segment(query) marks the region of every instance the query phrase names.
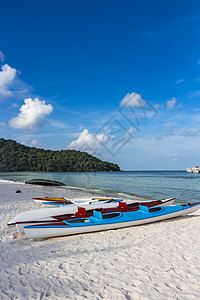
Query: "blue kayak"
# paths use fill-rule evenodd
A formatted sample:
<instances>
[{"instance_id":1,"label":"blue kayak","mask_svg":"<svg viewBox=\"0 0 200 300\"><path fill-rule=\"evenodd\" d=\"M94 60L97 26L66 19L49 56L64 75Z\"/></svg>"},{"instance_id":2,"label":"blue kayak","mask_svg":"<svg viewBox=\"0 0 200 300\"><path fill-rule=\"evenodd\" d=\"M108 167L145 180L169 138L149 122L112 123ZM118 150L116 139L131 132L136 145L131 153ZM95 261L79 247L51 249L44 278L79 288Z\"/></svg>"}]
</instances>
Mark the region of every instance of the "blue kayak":
<instances>
[{"instance_id":1,"label":"blue kayak","mask_svg":"<svg viewBox=\"0 0 200 300\"><path fill-rule=\"evenodd\" d=\"M45 238L83 233L114 229L145 224L149 223L168 219L180 216L194 212L200 208L200 202L196 203L191 203L179 205L162 207L160 206L149 208L145 206L140 206L139 210L130 212L115 212L111 213L103 214L99 211L94 211L93 216L73 219L63 221L56 224L56 222L46 225L39 225L25 226L24 231L27 238Z\"/></svg>"}]
</instances>

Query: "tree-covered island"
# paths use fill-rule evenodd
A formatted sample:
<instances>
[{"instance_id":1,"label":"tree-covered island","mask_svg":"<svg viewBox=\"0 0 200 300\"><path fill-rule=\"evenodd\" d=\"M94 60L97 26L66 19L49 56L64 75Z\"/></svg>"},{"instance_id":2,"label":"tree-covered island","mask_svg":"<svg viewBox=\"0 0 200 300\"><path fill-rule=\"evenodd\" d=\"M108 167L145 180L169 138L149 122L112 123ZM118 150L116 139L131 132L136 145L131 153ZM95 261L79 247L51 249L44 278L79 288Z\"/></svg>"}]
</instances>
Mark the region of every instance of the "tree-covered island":
<instances>
[{"instance_id":1,"label":"tree-covered island","mask_svg":"<svg viewBox=\"0 0 200 300\"><path fill-rule=\"evenodd\" d=\"M55 151L42 149L33 147L29 147L21 144L13 140L6 140L0 137L0 172L20 172L24 171L37 172L87 172L110 171L121 171L118 165L101 160L85 152L78 151L74 150L65 150Z\"/></svg>"}]
</instances>

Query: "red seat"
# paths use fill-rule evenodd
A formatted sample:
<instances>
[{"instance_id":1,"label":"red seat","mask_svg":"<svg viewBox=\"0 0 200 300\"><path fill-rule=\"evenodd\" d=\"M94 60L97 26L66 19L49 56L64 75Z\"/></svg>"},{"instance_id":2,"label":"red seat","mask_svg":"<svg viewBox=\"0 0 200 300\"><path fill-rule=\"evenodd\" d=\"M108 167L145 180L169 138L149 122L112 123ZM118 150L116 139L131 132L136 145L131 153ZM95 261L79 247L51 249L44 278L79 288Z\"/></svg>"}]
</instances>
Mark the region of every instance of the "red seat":
<instances>
[{"instance_id":1,"label":"red seat","mask_svg":"<svg viewBox=\"0 0 200 300\"><path fill-rule=\"evenodd\" d=\"M83 207L78 207L78 213L77 211L76 215L81 216L87 216L86 209Z\"/></svg>"},{"instance_id":2,"label":"red seat","mask_svg":"<svg viewBox=\"0 0 200 300\"><path fill-rule=\"evenodd\" d=\"M122 209L127 209L127 205L126 202L124 202L120 201L118 207Z\"/></svg>"}]
</instances>

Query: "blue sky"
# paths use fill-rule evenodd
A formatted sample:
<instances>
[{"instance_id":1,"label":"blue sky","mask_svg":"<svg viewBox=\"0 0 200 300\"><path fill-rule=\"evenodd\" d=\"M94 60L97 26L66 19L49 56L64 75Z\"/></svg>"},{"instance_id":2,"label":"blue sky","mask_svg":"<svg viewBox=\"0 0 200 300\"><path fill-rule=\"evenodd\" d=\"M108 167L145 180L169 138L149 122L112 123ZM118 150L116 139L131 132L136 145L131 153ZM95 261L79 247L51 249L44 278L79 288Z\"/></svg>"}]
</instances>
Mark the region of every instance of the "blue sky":
<instances>
[{"instance_id":1,"label":"blue sky","mask_svg":"<svg viewBox=\"0 0 200 300\"><path fill-rule=\"evenodd\" d=\"M184 169L191 165L200 164L200 5L199 1L75 1L47 1L8 1L1 3L0 38L0 136L6 139L10 138L27 145L49 149L78 149L85 150L103 159L118 163L122 169L130 170L149 169Z\"/></svg>"}]
</instances>

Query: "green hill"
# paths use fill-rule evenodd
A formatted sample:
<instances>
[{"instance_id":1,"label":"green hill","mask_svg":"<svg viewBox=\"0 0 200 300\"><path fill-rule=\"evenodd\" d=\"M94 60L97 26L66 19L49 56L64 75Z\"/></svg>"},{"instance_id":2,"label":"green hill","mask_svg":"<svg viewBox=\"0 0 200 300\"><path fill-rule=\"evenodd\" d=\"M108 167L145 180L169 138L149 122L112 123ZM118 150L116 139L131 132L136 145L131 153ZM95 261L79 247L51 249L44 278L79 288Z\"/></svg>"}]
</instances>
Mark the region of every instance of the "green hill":
<instances>
[{"instance_id":1,"label":"green hill","mask_svg":"<svg viewBox=\"0 0 200 300\"><path fill-rule=\"evenodd\" d=\"M0 137L0 172L14 172L27 171L60 172L76 172L117 171L121 171L117 164L110 163L99 159L85 152L78 151L74 150L64 150L56 151L41 149L25 146L13 140L6 140Z\"/></svg>"}]
</instances>

